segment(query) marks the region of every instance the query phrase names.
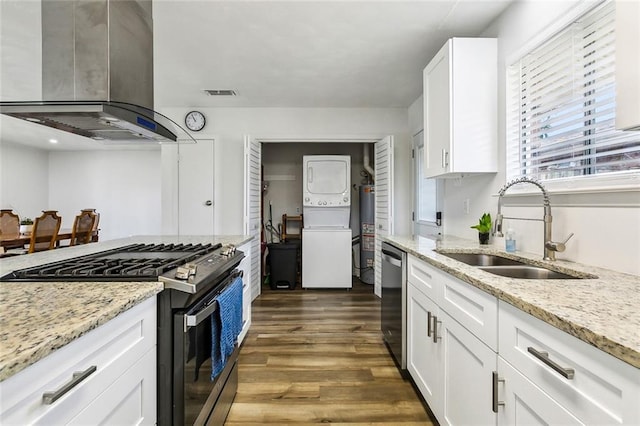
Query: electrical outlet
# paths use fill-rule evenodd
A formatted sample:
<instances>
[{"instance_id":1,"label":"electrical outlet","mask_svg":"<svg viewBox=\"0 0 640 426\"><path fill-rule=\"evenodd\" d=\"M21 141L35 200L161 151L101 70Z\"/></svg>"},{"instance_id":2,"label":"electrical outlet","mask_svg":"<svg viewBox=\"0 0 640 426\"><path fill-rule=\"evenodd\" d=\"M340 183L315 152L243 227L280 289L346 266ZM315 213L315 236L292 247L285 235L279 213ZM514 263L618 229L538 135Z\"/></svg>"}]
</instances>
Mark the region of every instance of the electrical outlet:
<instances>
[{"instance_id":1,"label":"electrical outlet","mask_svg":"<svg viewBox=\"0 0 640 426\"><path fill-rule=\"evenodd\" d=\"M296 213L300 213L300 207L296 207Z\"/></svg>"},{"instance_id":2,"label":"electrical outlet","mask_svg":"<svg viewBox=\"0 0 640 426\"><path fill-rule=\"evenodd\" d=\"M463 204L463 210L465 214L469 214L470 210L470 199L466 198L468 199L464 199Z\"/></svg>"}]
</instances>

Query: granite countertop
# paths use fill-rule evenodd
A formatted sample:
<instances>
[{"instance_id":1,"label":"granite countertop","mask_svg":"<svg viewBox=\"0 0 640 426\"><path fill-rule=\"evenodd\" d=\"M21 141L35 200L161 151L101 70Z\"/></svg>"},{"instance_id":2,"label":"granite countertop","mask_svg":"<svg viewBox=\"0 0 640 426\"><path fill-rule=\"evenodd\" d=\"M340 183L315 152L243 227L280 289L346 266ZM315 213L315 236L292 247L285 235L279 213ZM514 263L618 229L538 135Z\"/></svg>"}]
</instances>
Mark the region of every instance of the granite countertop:
<instances>
[{"instance_id":1,"label":"granite countertop","mask_svg":"<svg viewBox=\"0 0 640 426\"><path fill-rule=\"evenodd\" d=\"M475 241L451 237L436 239L388 236L384 240L442 270L558 328L635 367L640 369L640 311L637 304L640 299L640 277L605 269L562 260L543 261L539 255L521 252L507 253L500 247L492 245L482 246ZM521 260L528 263L586 278L582 279L517 279L498 276L440 254L433 250L452 253L479 252Z\"/></svg>"},{"instance_id":2,"label":"granite countertop","mask_svg":"<svg viewBox=\"0 0 640 426\"><path fill-rule=\"evenodd\" d=\"M161 282L0 282L0 382L10 377L91 330L96 328L139 303L156 295L164 289ZM240 245L251 240L253 236L241 235L208 237L192 236L138 236L0 259L0 276L4 275L14 270L61 260L136 243L216 243Z\"/></svg>"}]
</instances>

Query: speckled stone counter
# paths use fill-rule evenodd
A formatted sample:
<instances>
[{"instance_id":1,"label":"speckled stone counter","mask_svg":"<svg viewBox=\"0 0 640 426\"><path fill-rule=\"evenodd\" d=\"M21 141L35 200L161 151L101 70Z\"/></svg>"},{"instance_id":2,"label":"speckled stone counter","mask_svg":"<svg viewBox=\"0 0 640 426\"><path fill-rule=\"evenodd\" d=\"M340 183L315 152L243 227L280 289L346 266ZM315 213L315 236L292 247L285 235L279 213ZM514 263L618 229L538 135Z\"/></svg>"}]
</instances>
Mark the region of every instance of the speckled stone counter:
<instances>
[{"instance_id":1,"label":"speckled stone counter","mask_svg":"<svg viewBox=\"0 0 640 426\"><path fill-rule=\"evenodd\" d=\"M160 282L0 282L0 381L4 380L93 329L103 324L137 304L156 295L164 289ZM236 235L208 237L190 236L186 237L166 236L139 236L31 254L0 259L0 275L4 275L14 270L61 260L136 243L216 243L240 245L251 240L251 236Z\"/></svg>"},{"instance_id":2,"label":"speckled stone counter","mask_svg":"<svg viewBox=\"0 0 640 426\"><path fill-rule=\"evenodd\" d=\"M511 254L494 245L482 246L473 241L452 237L448 237L437 240L396 236L383 238L388 242L430 264L550 324L594 346L607 353L640 369L640 277L604 269L561 260L550 262L541 260L541 256L519 252ZM576 276L587 277L582 279L517 279L498 276L440 254L434 250L452 253L479 252L499 255Z\"/></svg>"}]
</instances>

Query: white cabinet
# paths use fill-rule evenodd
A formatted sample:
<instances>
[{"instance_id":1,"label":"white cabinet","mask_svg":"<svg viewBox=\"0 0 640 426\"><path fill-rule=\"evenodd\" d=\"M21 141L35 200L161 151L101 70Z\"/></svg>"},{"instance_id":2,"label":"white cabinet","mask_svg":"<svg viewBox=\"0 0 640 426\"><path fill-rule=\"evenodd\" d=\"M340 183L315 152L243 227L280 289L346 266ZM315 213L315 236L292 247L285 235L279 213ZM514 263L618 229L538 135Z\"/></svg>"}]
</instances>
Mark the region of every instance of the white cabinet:
<instances>
[{"instance_id":1,"label":"white cabinet","mask_svg":"<svg viewBox=\"0 0 640 426\"><path fill-rule=\"evenodd\" d=\"M495 406L498 413L498 424L503 425L580 425L583 424L560 405L499 356L498 361L498 369L500 373L500 381L495 383L496 390L500 396L496 395L496 403L500 402L501 406Z\"/></svg>"},{"instance_id":2,"label":"white cabinet","mask_svg":"<svg viewBox=\"0 0 640 426\"><path fill-rule=\"evenodd\" d=\"M497 172L497 40L485 38L452 38L446 43L425 68L423 72L424 110L424 156L424 177L453 177L468 173L478 173Z\"/></svg>"},{"instance_id":3,"label":"white cabinet","mask_svg":"<svg viewBox=\"0 0 640 426\"><path fill-rule=\"evenodd\" d=\"M440 424L454 425L465 424L500 425L561 424L640 425L640 370L508 304L468 284L409 254L407 268L407 365L414 382Z\"/></svg>"},{"instance_id":4,"label":"white cabinet","mask_svg":"<svg viewBox=\"0 0 640 426\"><path fill-rule=\"evenodd\" d=\"M2 408L0 424L9 425L42 424L130 424L153 425L156 421L156 298L152 297L121 314L107 323L91 331L0 383L0 404ZM66 393L58 392L60 396L50 403L45 403L43 396L57 392L71 383L75 383ZM77 372L86 373L79 378Z\"/></svg>"},{"instance_id":5,"label":"white cabinet","mask_svg":"<svg viewBox=\"0 0 640 426\"><path fill-rule=\"evenodd\" d=\"M636 1L616 0L616 38L615 72L616 88L616 129L640 131L640 125L640 2Z\"/></svg>"},{"instance_id":6,"label":"white cabinet","mask_svg":"<svg viewBox=\"0 0 640 426\"><path fill-rule=\"evenodd\" d=\"M505 379L504 386L508 398L514 386L519 386L520 378L511 383L509 377L514 374L503 367L508 363L536 388L581 423L588 424L622 424L635 425L640 424L640 370L615 358L580 340L502 301L499 305L499 356L507 363L501 362L500 377ZM531 407L538 403L539 396L532 396L530 401L527 394L521 394L516 400L516 404L524 404ZM507 412L507 418L513 420L513 415L509 414L515 407L507 405L506 400L504 408Z\"/></svg>"},{"instance_id":7,"label":"white cabinet","mask_svg":"<svg viewBox=\"0 0 640 426\"><path fill-rule=\"evenodd\" d=\"M439 418L436 412L438 407L443 406L443 376L440 368L443 363L441 346L434 343L432 339L432 315L438 315L438 307L435 302L422 293L414 283L409 282L407 290L407 368L423 397L435 415Z\"/></svg>"},{"instance_id":8,"label":"white cabinet","mask_svg":"<svg viewBox=\"0 0 640 426\"><path fill-rule=\"evenodd\" d=\"M470 424L495 424L496 416L492 409L491 393L486 391L491 385L492 373L496 368L496 351L478 337L487 338L492 345L496 345L497 303L495 298L460 281L413 257L408 255L407 361L408 369L423 397L440 423L449 425Z\"/></svg>"},{"instance_id":9,"label":"white cabinet","mask_svg":"<svg viewBox=\"0 0 640 426\"><path fill-rule=\"evenodd\" d=\"M245 254L245 256L238 267L243 273L243 324L242 329L238 338L238 346L242 343L251 325L251 303L252 299L251 294L251 240L237 248Z\"/></svg>"}]
</instances>

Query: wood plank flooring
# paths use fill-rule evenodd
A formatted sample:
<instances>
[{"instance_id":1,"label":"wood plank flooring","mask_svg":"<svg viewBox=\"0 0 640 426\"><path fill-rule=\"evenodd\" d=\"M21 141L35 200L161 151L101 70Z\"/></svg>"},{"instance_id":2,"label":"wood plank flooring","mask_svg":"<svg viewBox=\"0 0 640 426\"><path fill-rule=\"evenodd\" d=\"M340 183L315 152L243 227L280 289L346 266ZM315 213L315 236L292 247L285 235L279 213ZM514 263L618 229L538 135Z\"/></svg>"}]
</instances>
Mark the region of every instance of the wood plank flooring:
<instances>
[{"instance_id":1,"label":"wood plank flooring","mask_svg":"<svg viewBox=\"0 0 640 426\"><path fill-rule=\"evenodd\" d=\"M380 328L380 300L373 294L372 287L355 280L353 290L281 290L273 291L266 287L252 305L252 325L241 349L239 360L239 382L238 391L225 425L299 425L319 423L350 425L429 425L433 424L410 382L401 377L382 339Z\"/></svg>"}]
</instances>

